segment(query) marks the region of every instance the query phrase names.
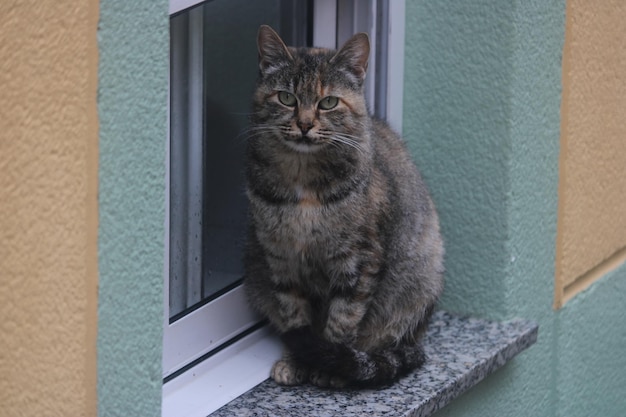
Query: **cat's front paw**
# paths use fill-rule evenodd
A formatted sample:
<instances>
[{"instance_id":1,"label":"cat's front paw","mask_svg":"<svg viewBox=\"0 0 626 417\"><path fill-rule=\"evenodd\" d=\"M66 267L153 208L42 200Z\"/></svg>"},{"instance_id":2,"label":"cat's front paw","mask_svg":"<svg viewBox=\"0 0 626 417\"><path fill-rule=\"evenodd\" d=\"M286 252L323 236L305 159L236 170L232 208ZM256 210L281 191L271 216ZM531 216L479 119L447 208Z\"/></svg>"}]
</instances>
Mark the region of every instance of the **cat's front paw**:
<instances>
[{"instance_id":1,"label":"cat's front paw","mask_svg":"<svg viewBox=\"0 0 626 417\"><path fill-rule=\"evenodd\" d=\"M297 364L294 361L282 359L274 363L271 372L272 379L277 383L281 385L300 385L307 381L309 374L308 369Z\"/></svg>"},{"instance_id":2,"label":"cat's front paw","mask_svg":"<svg viewBox=\"0 0 626 417\"><path fill-rule=\"evenodd\" d=\"M348 384L346 380L340 377L330 375L324 372L318 370L314 370L310 372L309 379L310 383L316 386L324 388L330 387L333 388L345 388Z\"/></svg>"}]
</instances>

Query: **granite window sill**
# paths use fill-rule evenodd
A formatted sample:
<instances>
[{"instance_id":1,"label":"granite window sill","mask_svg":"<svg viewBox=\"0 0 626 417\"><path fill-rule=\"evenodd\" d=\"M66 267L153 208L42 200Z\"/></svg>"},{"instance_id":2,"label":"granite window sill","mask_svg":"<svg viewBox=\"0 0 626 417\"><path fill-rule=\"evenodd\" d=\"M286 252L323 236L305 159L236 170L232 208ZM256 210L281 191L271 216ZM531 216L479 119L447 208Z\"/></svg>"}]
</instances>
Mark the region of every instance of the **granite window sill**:
<instances>
[{"instance_id":1,"label":"granite window sill","mask_svg":"<svg viewBox=\"0 0 626 417\"><path fill-rule=\"evenodd\" d=\"M354 390L344 391L320 389L312 386L282 387L269 380L259 385L213 413L210 417L255 416L297 417L364 416L403 416L420 417L429 416L533 344L537 340L538 326L530 321L518 319L500 323L481 319L462 317L438 310L434 315L425 340L425 349L428 355L428 361L423 367L402 379L390 387L378 390Z\"/></svg>"}]
</instances>

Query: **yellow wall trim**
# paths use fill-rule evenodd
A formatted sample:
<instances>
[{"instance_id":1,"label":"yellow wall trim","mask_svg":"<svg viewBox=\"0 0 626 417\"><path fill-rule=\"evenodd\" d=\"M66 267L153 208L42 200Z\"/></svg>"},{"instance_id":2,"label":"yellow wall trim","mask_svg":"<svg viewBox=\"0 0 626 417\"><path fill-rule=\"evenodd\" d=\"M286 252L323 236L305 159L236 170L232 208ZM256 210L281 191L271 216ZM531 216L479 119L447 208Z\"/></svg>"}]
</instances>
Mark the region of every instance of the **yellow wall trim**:
<instances>
[{"instance_id":1,"label":"yellow wall trim","mask_svg":"<svg viewBox=\"0 0 626 417\"><path fill-rule=\"evenodd\" d=\"M589 287L593 283L607 274L617 269L625 263L626 263L626 248L623 248L614 254L603 262L593 268L577 278L570 284L564 288L561 300L561 304L556 307L559 308L576 295Z\"/></svg>"},{"instance_id":2,"label":"yellow wall trim","mask_svg":"<svg viewBox=\"0 0 626 417\"><path fill-rule=\"evenodd\" d=\"M563 78L560 165L555 292L554 307L558 308L574 295L623 261L626 244L626 126L624 122L626 102L626 3L621 0L602 0L591 2L580 0L568 0L566 10L566 31L563 58Z\"/></svg>"}]
</instances>

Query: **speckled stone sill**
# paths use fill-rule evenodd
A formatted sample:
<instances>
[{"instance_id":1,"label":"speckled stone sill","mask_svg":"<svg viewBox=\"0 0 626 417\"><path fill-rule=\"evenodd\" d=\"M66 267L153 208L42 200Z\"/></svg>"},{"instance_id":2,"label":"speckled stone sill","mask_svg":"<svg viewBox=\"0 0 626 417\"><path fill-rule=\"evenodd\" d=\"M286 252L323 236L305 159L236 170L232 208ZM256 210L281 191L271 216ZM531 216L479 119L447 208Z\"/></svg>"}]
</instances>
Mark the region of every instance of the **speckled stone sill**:
<instances>
[{"instance_id":1,"label":"speckled stone sill","mask_svg":"<svg viewBox=\"0 0 626 417\"><path fill-rule=\"evenodd\" d=\"M457 316L441 311L434 313L425 341L425 349L429 359L423 367L402 379L390 387L378 390L342 391L320 389L312 386L282 387L268 380L213 413L210 417L256 416L297 417L326 417L401 416L422 417L430 415L447 404L537 341L538 326L533 322L517 319L501 323L478 319Z\"/></svg>"}]
</instances>

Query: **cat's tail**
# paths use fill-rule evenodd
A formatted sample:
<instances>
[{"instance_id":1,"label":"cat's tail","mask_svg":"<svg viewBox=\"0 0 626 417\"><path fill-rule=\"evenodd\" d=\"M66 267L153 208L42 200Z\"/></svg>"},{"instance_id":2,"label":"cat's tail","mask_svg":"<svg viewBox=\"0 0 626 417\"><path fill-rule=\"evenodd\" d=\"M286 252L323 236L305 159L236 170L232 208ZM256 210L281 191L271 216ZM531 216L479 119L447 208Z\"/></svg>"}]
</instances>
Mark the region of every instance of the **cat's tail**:
<instances>
[{"instance_id":1,"label":"cat's tail","mask_svg":"<svg viewBox=\"0 0 626 417\"><path fill-rule=\"evenodd\" d=\"M288 348L294 360L299 363L342 378L352 385L367 387L372 387L390 384L425 362L426 356L420 344L402 344L371 353L358 350L343 344L333 343L321 338L313 333L310 327L302 327L284 333L281 337Z\"/></svg>"}]
</instances>

